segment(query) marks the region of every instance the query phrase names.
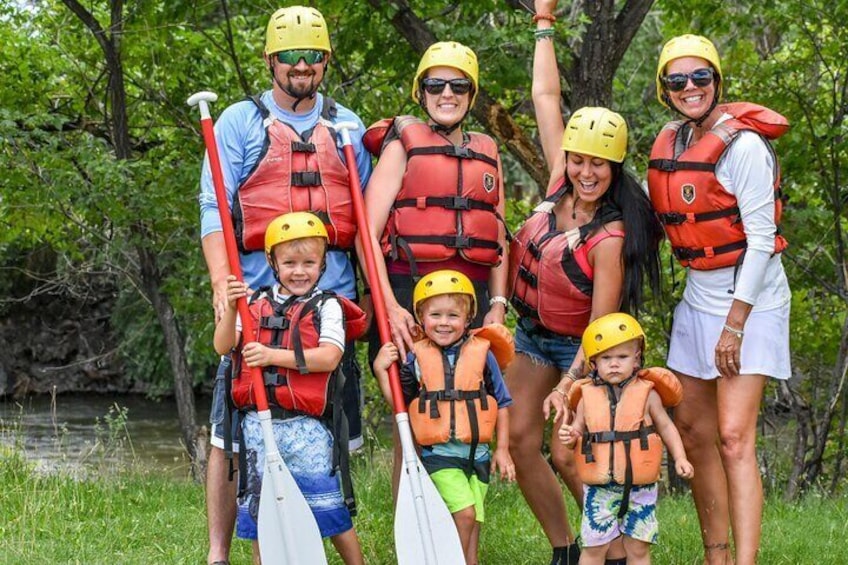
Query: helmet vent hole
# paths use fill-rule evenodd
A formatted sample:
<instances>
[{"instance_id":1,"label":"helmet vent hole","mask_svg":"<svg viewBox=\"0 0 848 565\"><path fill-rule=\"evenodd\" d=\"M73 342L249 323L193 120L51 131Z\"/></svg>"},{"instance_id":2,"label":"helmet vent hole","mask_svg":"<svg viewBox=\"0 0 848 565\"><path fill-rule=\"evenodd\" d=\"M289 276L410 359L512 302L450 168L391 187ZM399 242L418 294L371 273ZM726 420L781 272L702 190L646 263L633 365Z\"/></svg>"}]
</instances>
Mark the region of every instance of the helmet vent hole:
<instances>
[{"instance_id":1,"label":"helmet vent hole","mask_svg":"<svg viewBox=\"0 0 848 565\"><path fill-rule=\"evenodd\" d=\"M625 324L621 324L619 327L619 330L623 332L627 331L627 326Z\"/></svg>"},{"instance_id":2,"label":"helmet vent hole","mask_svg":"<svg viewBox=\"0 0 848 565\"><path fill-rule=\"evenodd\" d=\"M595 338L595 341L600 342L603 340L603 335L601 334L596 334L594 338Z\"/></svg>"}]
</instances>

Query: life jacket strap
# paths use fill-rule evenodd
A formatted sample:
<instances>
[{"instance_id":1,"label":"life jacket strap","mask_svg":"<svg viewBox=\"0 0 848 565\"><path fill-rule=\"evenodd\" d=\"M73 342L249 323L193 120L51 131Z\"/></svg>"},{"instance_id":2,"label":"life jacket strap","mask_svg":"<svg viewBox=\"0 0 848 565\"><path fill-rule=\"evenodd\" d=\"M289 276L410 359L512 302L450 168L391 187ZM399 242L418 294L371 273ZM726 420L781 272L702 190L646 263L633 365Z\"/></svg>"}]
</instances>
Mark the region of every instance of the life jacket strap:
<instances>
[{"instance_id":1,"label":"life jacket strap","mask_svg":"<svg viewBox=\"0 0 848 565\"><path fill-rule=\"evenodd\" d=\"M688 213L670 212L657 214L658 219L665 225L678 225L689 222L690 223L716 220L721 218L735 215L738 216L740 212L737 206L715 211L699 213Z\"/></svg>"},{"instance_id":2,"label":"life jacket strap","mask_svg":"<svg viewBox=\"0 0 848 565\"><path fill-rule=\"evenodd\" d=\"M716 164L710 163L679 161L675 159L653 159L649 161L648 168L659 170L665 172L673 172L683 170L714 172Z\"/></svg>"},{"instance_id":3,"label":"life jacket strap","mask_svg":"<svg viewBox=\"0 0 848 565\"><path fill-rule=\"evenodd\" d=\"M678 247L673 247L672 251L676 259L683 261L689 261L700 258L709 257L731 252L741 249L745 249L748 241L743 239L726 245L715 247L694 248Z\"/></svg>"},{"instance_id":4,"label":"life jacket strap","mask_svg":"<svg viewBox=\"0 0 848 565\"><path fill-rule=\"evenodd\" d=\"M393 208L413 207L417 208L436 207L441 207L452 210L481 210L496 213L496 209L494 205L488 202L460 196L451 196L447 197L435 197L413 198L402 199L398 200L393 204Z\"/></svg>"},{"instance_id":5,"label":"life jacket strap","mask_svg":"<svg viewBox=\"0 0 848 565\"><path fill-rule=\"evenodd\" d=\"M430 155L439 154L454 157L461 159L473 159L482 161L496 168L498 164L496 160L482 153L477 152L467 147L452 145L412 148L407 151L408 159L418 155Z\"/></svg>"}]
</instances>

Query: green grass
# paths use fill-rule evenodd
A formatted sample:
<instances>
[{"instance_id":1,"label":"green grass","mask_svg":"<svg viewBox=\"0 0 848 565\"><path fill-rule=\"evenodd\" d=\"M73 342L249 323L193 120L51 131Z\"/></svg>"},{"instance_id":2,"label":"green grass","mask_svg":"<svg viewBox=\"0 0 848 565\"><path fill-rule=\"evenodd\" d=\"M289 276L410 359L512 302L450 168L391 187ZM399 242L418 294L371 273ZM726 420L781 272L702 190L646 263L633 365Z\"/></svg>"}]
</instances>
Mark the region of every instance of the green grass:
<instances>
[{"instance_id":1,"label":"green grass","mask_svg":"<svg viewBox=\"0 0 848 565\"><path fill-rule=\"evenodd\" d=\"M0 563L17 564L73 563L86 564L195 564L205 562L206 546L204 495L202 486L163 474L126 469L84 479L35 473L20 455L0 450ZM760 564L844 564L848 529L848 500L810 497L799 503L789 505L779 500L767 501ZM487 516L481 543L481 563L544 564L550 557L550 549L516 486L496 483L489 489ZM380 450L355 457L355 476L360 512L356 522L368 564L394 564L392 549L393 527L388 454ZM653 550L653 563L679 565L700 563L701 549L695 512L689 497L663 497L659 509L661 541ZM250 563L250 544L236 540L232 554L233 565ZM327 550L331 563L340 563L331 548ZM574 517L575 508L570 501L569 510Z\"/></svg>"}]
</instances>

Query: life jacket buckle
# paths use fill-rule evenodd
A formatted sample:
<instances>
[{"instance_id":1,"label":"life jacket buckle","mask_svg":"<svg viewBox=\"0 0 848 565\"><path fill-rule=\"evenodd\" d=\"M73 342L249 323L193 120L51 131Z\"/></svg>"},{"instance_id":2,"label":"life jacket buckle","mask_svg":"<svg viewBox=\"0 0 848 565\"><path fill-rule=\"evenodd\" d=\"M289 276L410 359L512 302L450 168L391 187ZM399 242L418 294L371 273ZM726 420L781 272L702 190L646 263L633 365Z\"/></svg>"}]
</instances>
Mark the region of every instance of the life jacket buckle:
<instances>
[{"instance_id":1,"label":"life jacket buckle","mask_svg":"<svg viewBox=\"0 0 848 565\"><path fill-rule=\"evenodd\" d=\"M471 204L469 199L465 197L456 196L452 197L448 197L447 201L444 205L445 209L458 210L464 210L466 211L471 210Z\"/></svg>"},{"instance_id":2,"label":"life jacket buckle","mask_svg":"<svg viewBox=\"0 0 848 565\"><path fill-rule=\"evenodd\" d=\"M458 249L466 249L471 247L470 238L466 236L462 235L457 235L453 240L455 241L449 246Z\"/></svg>"},{"instance_id":3,"label":"life jacket buckle","mask_svg":"<svg viewBox=\"0 0 848 565\"><path fill-rule=\"evenodd\" d=\"M666 225L677 225L682 224L688 220L687 214L675 212L660 213L659 216L660 222Z\"/></svg>"},{"instance_id":4,"label":"life jacket buckle","mask_svg":"<svg viewBox=\"0 0 848 565\"><path fill-rule=\"evenodd\" d=\"M471 154L470 150L466 147L459 147L455 146L455 148L453 152L456 157L466 159L471 158Z\"/></svg>"}]
</instances>

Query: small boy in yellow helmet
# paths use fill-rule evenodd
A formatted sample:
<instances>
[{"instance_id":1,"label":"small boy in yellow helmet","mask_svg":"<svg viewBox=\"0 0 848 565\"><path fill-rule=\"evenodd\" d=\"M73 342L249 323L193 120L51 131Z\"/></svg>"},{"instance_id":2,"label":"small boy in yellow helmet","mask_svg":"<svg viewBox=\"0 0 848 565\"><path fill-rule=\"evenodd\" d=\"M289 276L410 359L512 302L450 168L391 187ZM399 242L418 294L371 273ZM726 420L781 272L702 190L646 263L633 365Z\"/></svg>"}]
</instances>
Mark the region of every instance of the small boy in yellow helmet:
<instances>
[{"instance_id":1,"label":"small boy in yellow helmet","mask_svg":"<svg viewBox=\"0 0 848 565\"><path fill-rule=\"evenodd\" d=\"M583 334L582 347L592 370L588 378L578 381L569 391L569 405L577 410L572 423L563 423L558 436L565 446L575 448L578 471L584 484L581 564L603 564L610 542L622 535L628 565L650 563L650 544L657 542L658 527L656 517L657 487L661 466L663 440L674 460L676 473L687 480L695 474L687 458L681 438L664 407L678 404L682 395L682 388L676 377L667 369L653 368L640 371L645 343L644 331L636 320L625 313L612 313L592 321Z\"/></svg>"},{"instance_id":2,"label":"small boy in yellow helmet","mask_svg":"<svg viewBox=\"0 0 848 565\"><path fill-rule=\"evenodd\" d=\"M422 446L422 462L451 513L457 526L467 563L476 563L480 526L484 519L483 503L491 474L499 471L502 479L515 480L515 468L509 452L508 406L513 403L500 372L514 355L511 333L502 325L492 324L479 330L467 331L476 311L475 293L471 281L459 271L439 270L426 275L416 284L413 294L413 306L417 320L423 327L424 339L417 341L402 367L400 377L405 402L409 407L410 423L417 442ZM383 345L374 361L374 370L387 400L391 399L388 380L388 368L400 359L398 349L392 342ZM491 454L488 444L496 432L497 448Z\"/></svg>"},{"instance_id":3,"label":"small boy in yellow helmet","mask_svg":"<svg viewBox=\"0 0 848 565\"><path fill-rule=\"evenodd\" d=\"M240 537L253 540L255 556L259 556L256 525L265 454L261 425L257 415L250 368L263 367L274 434L279 451L312 510L323 537L329 537L346 564L364 563L358 538L351 520L352 492L344 481L346 457L337 450L346 448L347 438L337 434L344 415L339 409L343 379L337 370L347 341L364 332L364 314L350 300L316 288L324 269L328 237L323 221L309 212L296 212L278 216L268 225L265 235L265 252L278 284L271 288L260 289L250 297L249 308L258 336L242 336L236 306L238 299L248 296L248 286L231 275L228 281L226 310L215 329L214 341L216 350L221 355L233 353L232 403L241 413L242 446L240 461L245 465L239 499L236 534ZM334 472L341 465L341 473Z\"/></svg>"}]
</instances>

